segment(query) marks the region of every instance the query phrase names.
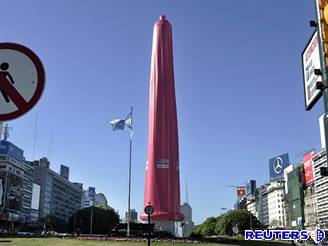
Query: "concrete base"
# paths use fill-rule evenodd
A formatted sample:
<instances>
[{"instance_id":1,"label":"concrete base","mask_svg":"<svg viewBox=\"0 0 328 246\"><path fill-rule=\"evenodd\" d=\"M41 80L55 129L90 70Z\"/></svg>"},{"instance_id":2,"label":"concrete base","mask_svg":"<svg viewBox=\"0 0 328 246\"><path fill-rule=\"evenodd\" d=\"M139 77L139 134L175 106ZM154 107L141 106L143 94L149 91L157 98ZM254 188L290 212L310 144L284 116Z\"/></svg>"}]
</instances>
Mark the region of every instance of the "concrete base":
<instances>
[{"instance_id":1,"label":"concrete base","mask_svg":"<svg viewBox=\"0 0 328 246\"><path fill-rule=\"evenodd\" d=\"M170 233L174 236L176 236L176 223L175 221L161 220L153 220L152 222L156 223L155 224L155 230L161 230L166 231Z\"/></svg>"}]
</instances>

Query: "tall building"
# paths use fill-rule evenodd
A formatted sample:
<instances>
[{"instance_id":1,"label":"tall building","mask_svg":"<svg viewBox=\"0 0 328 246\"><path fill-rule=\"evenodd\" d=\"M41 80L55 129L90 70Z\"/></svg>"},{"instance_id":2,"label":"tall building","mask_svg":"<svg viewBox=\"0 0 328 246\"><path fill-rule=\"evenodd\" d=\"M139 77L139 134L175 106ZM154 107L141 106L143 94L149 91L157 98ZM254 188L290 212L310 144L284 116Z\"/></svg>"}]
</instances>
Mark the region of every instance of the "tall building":
<instances>
[{"instance_id":1,"label":"tall building","mask_svg":"<svg viewBox=\"0 0 328 246\"><path fill-rule=\"evenodd\" d=\"M303 184L301 179L302 175L301 174L301 170L300 166L296 166L292 171L288 173L288 191L287 200L289 204L289 211L291 224L291 228L299 230L304 229L304 201Z\"/></svg>"},{"instance_id":2,"label":"tall building","mask_svg":"<svg viewBox=\"0 0 328 246\"><path fill-rule=\"evenodd\" d=\"M138 214L136 210L134 209L130 209L130 221L136 223L138 222ZM127 223L128 219L128 212L126 212L125 215L125 220Z\"/></svg>"},{"instance_id":3,"label":"tall building","mask_svg":"<svg viewBox=\"0 0 328 246\"><path fill-rule=\"evenodd\" d=\"M69 167L68 167L64 165L60 165L60 175L66 179L67 180L69 180Z\"/></svg>"},{"instance_id":4,"label":"tall building","mask_svg":"<svg viewBox=\"0 0 328 246\"><path fill-rule=\"evenodd\" d=\"M258 199L257 203L258 209L257 207L258 215L258 219L263 225L268 226L269 226L269 219L268 200L268 192L267 187L268 189L269 184L267 184L260 186L258 189L258 194L257 199Z\"/></svg>"},{"instance_id":5,"label":"tall building","mask_svg":"<svg viewBox=\"0 0 328 246\"><path fill-rule=\"evenodd\" d=\"M192 219L192 208L188 202L187 201L183 203L180 208L181 213L184 215L184 220L182 226L182 231L181 236L184 237L189 237L195 225Z\"/></svg>"},{"instance_id":6,"label":"tall building","mask_svg":"<svg viewBox=\"0 0 328 246\"><path fill-rule=\"evenodd\" d=\"M246 209L251 213L257 218L259 218L259 213L258 196L258 192L257 190L252 194L251 192L246 198Z\"/></svg>"},{"instance_id":7,"label":"tall building","mask_svg":"<svg viewBox=\"0 0 328 246\"><path fill-rule=\"evenodd\" d=\"M248 180L247 184L246 185L246 196L250 195L251 194L255 194L256 190L256 180Z\"/></svg>"},{"instance_id":8,"label":"tall building","mask_svg":"<svg viewBox=\"0 0 328 246\"><path fill-rule=\"evenodd\" d=\"M173 62L172 33L172 28L165 16L161 16L154 26L150 82L149 111L148 138L148 150L146 170L144 201L144 207L150 204L154 207L154 212L151 216L151 220L155 223L155 227L169 232L175 235L175 222L183 220L183 215L180 211L180 186L178 132L177 116ZM140 218L147 222L148 216L143 213Z\"/></svg>"},{"instance_id":9,"label":"tall building","mask_svg":"<svg viewBox=\"0 0 328 246\"><path fill-rule=\"evenodd\" d=\"M328 191L327 193L328 187L328 177L321 176L320 171L320 167L327 167L326 153L325 149L321 150L321 151L314 155L313 159L314 163L313 170L314 168L315 179L314 188L316 195L316 203L317 207L316 212L317 221L320 227L324 229L328 229Z\"/></svg>"},{"instance_id":10,"label":"tall building","mask_svg":"<svg viewBox=\"0 0 328 246\"><path fill-rule=\"evenodd\" d=\"M283 228L285 227L284 210L284 202L285 198L284 193L284 181L282 180L278 180L270 183L270 184L267 188L268 207L269 227L270 228Z\"/></svg>"},{"instance_id":11,"label":"tall building","mask_svg":"<svg viewBox=\"0 0 328 246\"><path fill-rule=\"evenodd\" d=\"M88 187L87 191L85 193L90 201L91 201L92 204L90 205L94 205L95 203L95 198L96 194L95 187Z\"/></svg>"},{"instance_id":12,"label":"tall building","mask_svg":"<svg viewBox=\"0 0 328 246\"><path fill-rule=\"evenodd\" d=\"M50 169L50 164L46 157L41 159L33 162L34 170L34 174L35 182L41 187L40 192L40 196L39 217L41 218L50 215L62 220L68 221L68 220L72 214L81 208L81 202L83 191L79 186L71 182L66 178Z\"/></svg>"},{"instance_id":13,"label":"tall building","mask_svg":"<svg viewBox=\"0 0 328 246\"><path fill-rule=\"evenodd\" d=\"M103 193L96 193L96 191L95 187L88 187L88 189L86 190L84 190L83 200L82 204L83 204L82 208L93 206L102 205L106 206L108 205L106 197Z\"/></svg>"},{"instance_id":14,"label":"tall building","mask_svg":"<svg viewBox=\"0 0 328 246\"><path fill-rule=\"evenodd\" d=\"M25 223L36 221L38 218L36 211L32 206L32 197L39 195L35 193L38 191L34 189L34 194L33 191L34 182L33 175L33 168L25 159L23 150L10 142L3 139L0 144L0 205L1 211L0 216L0 220L6 221L7 220L18 221Z\"/></svg>"},{"instance_id":15,"label":"tall building","mask_svg":"<svg viewBox=\"0 0 328 246\"><path fill-rule=\"evenodd\" d=\"M194 223L192 219L192 208L190 204L189 203L189 196L187 184L186 182L186 195L185 202L180 206L180 210L184 217L184 220L181 222L177 222L176 225L176 236L183 237L189 237L194 227Z\"/></svg>"}]
</instances>

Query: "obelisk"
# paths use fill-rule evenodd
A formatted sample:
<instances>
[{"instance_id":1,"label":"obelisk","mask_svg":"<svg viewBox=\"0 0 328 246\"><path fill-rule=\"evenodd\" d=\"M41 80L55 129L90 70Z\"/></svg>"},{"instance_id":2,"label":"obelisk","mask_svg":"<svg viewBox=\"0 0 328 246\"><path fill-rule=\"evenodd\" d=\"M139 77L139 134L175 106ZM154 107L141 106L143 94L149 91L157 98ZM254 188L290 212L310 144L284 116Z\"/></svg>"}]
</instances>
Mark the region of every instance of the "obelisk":
<instances>
[{"instance_id":1,"label":"obelisk","mask_svg":"<svg viewBox=\"0 0 328 246\"><path fill-rule=\"evenodd\" d=\"M160 16L160 19L154 24L153 35L150 82L149 109L148 134L148 149L145 179L144 206L151 205L154 207L154 212L151 216L151 221L155 223L155 227L168 231L174 234L175 228L175 222L183 220L183 215L180 211L180 190L178 128L175 89L172 40L172 28L165 16ZM147 214L141 214L141 219L147 221Z\"/></svg>"}]
</instances>

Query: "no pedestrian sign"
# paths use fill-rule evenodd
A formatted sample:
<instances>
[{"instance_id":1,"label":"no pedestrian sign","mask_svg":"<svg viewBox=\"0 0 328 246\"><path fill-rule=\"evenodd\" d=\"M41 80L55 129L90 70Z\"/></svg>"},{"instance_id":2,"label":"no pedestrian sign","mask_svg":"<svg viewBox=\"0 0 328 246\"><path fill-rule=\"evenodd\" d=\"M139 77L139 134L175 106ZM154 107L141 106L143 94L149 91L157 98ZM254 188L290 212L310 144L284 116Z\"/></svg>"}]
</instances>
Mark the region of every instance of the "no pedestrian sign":
<instances>
[{"instance_id":1,"label":"no pedestrian sign","mask_svg":"<svg viewBox=\"0 0 328 246\"><path fill-rule=\"evenodd\" d=\"M43 66L40 60L35 53L26 47L15 43L0 43L0 121L12 120L22 115L28 111L37 103L41 96L45 85L45 75Z\"/></svg>"}]
</instances>

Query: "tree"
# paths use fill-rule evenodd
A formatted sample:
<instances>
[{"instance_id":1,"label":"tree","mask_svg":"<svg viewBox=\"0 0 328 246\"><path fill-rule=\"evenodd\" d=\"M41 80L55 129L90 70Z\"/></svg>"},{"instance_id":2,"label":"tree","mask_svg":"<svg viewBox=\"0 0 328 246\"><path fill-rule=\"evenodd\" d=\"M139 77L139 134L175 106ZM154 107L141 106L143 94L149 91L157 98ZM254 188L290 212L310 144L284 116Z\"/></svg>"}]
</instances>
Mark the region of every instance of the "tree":
<instances>
[{"instance_id":1,"label":"tree","mask_svg":"<svg viewBox=\"0 0 328 246\"><path fill-rule=\"evenodd\" d=\"M217 223L217 219L220 217L216 218L214 217L210 217L206 219L206 221L199 225L194 228L192 232L195 237L200 235L203 236L210 236L215 235L215 227Z\"/></svg>"},{"instance_id":2,"label":"tree","mask_svg":"<svg viewBox=\"0 0 328 246\"><path fill-rule=\"evenodd\" d=\"M247 229L257 229L262 227L261 223L258 220L255 216L245 209L239 209L237 210L233 210L228 212L220 219L216 225L215 229L215 233L218 235L231 235L233 234L232 227L237 226L239 230L239 232L242 232Z\"/></svg>"},{"instance_id":3,"label":"tree","mask_svg":"<svg viewBox=\"0 0 328 246\"><path fill-rule=\"evenodd\" d=\"M92 214L92 232L95 234L108 234L119 222L119 216L112 207L105 206L98 206L94 207L89 207L82 209L78 211L70 217L68 224L69 224L69 230L72 232L78 229L81 233L86 234L90 233L91 216Z\"/></svg>"}]
</instances>

